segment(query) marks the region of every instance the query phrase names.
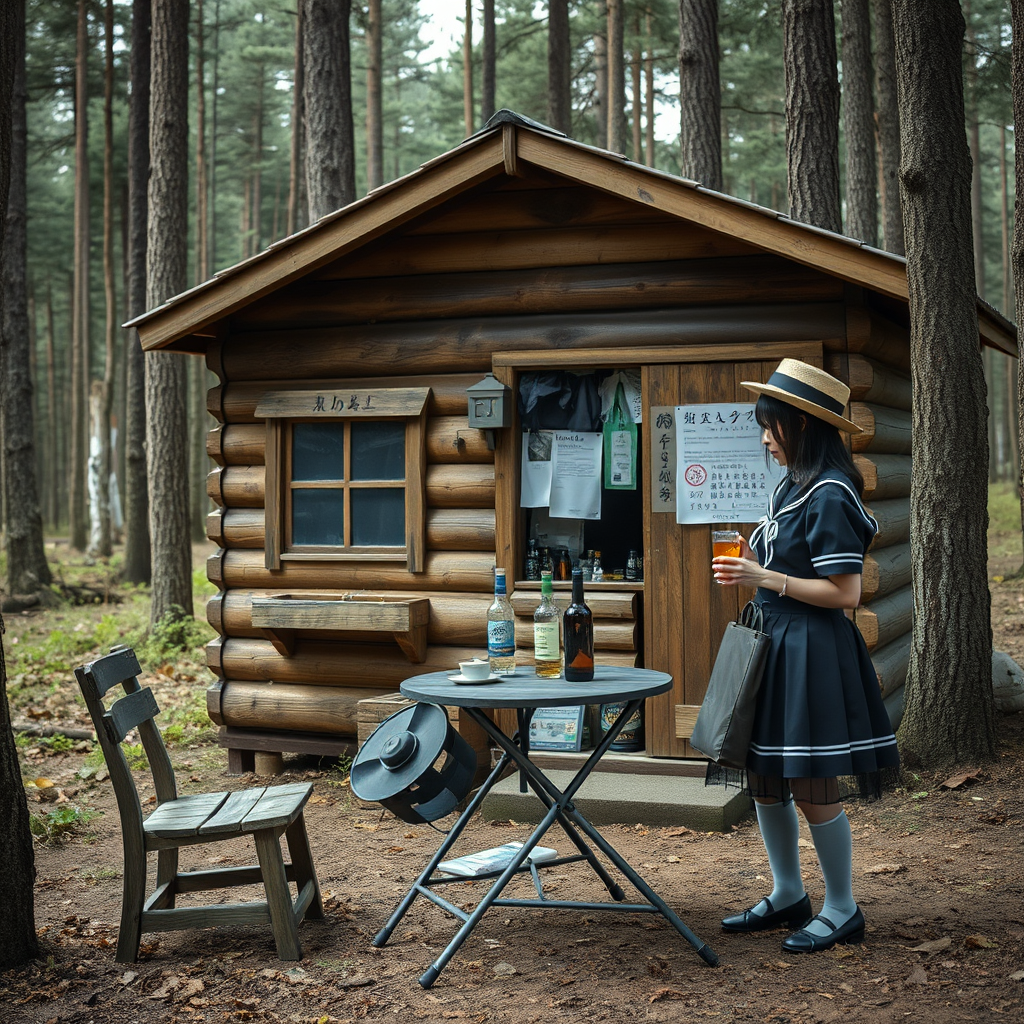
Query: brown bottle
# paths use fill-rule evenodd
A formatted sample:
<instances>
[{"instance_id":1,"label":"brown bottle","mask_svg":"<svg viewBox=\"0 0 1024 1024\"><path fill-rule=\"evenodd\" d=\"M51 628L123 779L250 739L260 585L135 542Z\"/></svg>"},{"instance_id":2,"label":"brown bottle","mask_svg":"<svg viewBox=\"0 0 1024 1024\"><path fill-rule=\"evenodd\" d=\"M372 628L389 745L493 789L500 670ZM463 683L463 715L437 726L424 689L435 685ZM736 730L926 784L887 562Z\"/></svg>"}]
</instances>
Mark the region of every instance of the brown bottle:
<instances>
[{"instance_id":1,"label":"brown bottle","mask_svg":"<svg viewBox=\"0 0 1024 1024\"><path fill-rule=\"evenodd\" d=\"M582 571L579 567L572 569L572 600L563 617L564 676L567 681L578 682L593 680L594 675L594 648L593 615L584 600Z\"/></svg>"}]
</instances>

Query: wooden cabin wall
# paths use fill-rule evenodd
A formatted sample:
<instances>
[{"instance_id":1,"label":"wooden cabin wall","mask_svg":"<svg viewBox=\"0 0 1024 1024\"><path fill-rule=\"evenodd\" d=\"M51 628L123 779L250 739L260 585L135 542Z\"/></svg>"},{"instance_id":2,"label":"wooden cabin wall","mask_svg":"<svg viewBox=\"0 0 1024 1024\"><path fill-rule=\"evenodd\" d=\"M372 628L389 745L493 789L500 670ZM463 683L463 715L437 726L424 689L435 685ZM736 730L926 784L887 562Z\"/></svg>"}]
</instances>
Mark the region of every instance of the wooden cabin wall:
<instances>
[{"instance_id":1,"label":"wooden cabin wall","mask_svg":"<svg viewBox=\"0 0 1024 1024\"><path fill-rule=\"evenodd\" d=\"M358 700L393 692L410 674L453 668L460 659L484 653L495 553L495 462L480 433L467 428L466 388L490 369L496 351L591 350L599 367L601 350L634 346L815 341L844 361L841 376L855 378L855 414L871 424L869 443L856 454L871 485L868 500L883 526L865 570L865 604L858 621L876 624L872 648L885 693L899 677L905 607L910 442L902 414L910 407L901 390L905 338L885 318L851 307L841 281L763 253L741 241L685 224L592 190L533 180L471 195L467 200L245 307L227 322L208 352L208 364L220 379L207 404L220 425L209 434L208 451L216 464L207 486L217 508L208 518L209 537L219 545L207 568L220 593L208 603L208 617L220 636L208 647L209 664L220 680L209 692L209 713L239 747L265 733L355 738ZM285 562L280 572L265 568L265 426L254 414L263 392L284 387L330 389L334 387L431 387L427 409L426 552L424 572L413 574L396 562ZM364 635L300 630L293 655L281 654L251 621L254 597L309 591L427 597L431 603L425 662L412 665L395 645ZM596 616L597 645L609 663L636 661L636 620L609 606L608 616Z\"/></svg>"}]
</instances>

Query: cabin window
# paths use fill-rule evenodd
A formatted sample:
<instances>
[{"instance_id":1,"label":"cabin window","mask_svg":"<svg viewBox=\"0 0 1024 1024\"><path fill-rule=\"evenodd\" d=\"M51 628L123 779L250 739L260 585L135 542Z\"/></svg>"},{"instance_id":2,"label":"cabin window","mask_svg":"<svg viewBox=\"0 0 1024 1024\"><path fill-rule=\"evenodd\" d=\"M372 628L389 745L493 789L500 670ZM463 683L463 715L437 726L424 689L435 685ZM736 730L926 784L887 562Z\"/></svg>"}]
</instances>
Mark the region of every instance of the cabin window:
<instances>
[{"instance_id":1,"label":"cabin window","mask_svg":"<svg viewBox=\"0 0 1024 1024\"><path fill-rule=\"evenodd\" d=\"M411 571L422 571L424 540L425 441L424 416L428 389L403 388L368 391L349 387L332 392L270 392L258 403L257 416L267 419L266 489L266 566L278 570L284 561L358 559L376 561L403 561Z\"/></svg>"}]
</instances>

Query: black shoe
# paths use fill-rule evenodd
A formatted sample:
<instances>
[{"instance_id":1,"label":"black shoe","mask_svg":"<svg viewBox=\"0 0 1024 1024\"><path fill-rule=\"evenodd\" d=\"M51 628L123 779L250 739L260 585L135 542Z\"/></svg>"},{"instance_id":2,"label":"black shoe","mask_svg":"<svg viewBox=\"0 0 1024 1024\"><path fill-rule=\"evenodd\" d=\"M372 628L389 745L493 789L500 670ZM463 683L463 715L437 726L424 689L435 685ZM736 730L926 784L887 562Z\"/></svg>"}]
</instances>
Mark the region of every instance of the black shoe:
<instances>
[{"instance_id":1,"label":"black shoe","mask_svg":"<svg viewBox=\"0 0 1024 1024\"><path fill-rule=\"evenodd\" d=\"M865 922L859 906L853 916L837 929L830 920L819 914L813 920L819 921L831 930L829 934L821 936L808 932L804 927L782 941L782 950L792 953L802 953L828 950L837 944L859 943L863 941L865 932Z\"/></svg>"},{"instance_id":2,"label":"black shoe","mask_svg":"<svg viewBox=\"0 0 1024 1024\"><path fill-rule=\"evenodd\" d=\"M727 932L744 933L756 932L778 928L784 926L801 927L809 922L812 914L809 896L805 894L799 901L783 909L775 910L767 896L763 901L768 906L768 914L755 914L752 908L739 914L730 916L722 920L722 929Z\"/></svg>"}]
</instances>

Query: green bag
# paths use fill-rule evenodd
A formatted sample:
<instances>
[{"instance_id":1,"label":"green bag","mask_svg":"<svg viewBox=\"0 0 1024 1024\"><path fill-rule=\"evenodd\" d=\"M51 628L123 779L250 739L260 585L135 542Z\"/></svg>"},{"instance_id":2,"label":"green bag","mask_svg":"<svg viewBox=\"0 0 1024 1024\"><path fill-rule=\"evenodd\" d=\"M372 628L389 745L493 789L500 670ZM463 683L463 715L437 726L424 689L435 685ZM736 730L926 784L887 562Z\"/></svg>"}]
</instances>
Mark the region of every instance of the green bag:
<instances>
[{"instance_id":1,"label":"green bag","mask_svg":"<svg viewBox=\"0 0 1024 1024\"><path fill-rule=\"evenodd\" d=\"M606 489L636 490L637 442L637 429L629 410L622 384L616 386L615 397L608 417L603 426L604 485Z\"/></svg>"}]
</instances>

